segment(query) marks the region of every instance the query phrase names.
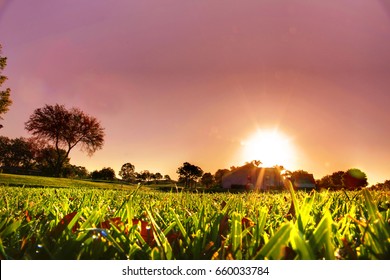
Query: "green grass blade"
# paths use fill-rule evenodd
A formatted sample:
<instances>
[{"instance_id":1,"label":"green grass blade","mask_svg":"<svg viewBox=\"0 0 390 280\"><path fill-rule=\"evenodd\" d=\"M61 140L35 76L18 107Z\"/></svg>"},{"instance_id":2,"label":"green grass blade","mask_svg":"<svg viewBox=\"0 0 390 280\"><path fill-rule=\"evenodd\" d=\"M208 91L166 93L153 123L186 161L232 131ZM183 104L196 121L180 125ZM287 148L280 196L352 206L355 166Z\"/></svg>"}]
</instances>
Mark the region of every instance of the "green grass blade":
<instances>
[{"instance_id":1,"label":"green grass blade","mask_svg":"<svg viewBox=\"0 0 390 280\"><path fill-rule=\"evenodd\" d=\"M231 234L232 250L234 255L236 259L242 259L242 254L241 250L242 246L242 233L241 216L238 212L233 212L232 216L231 227Z\"/></svg>"},{"instance_id":2,"label":"green grass blade","mask_svg":"<svg viewBox=\"0 0 390 280\"><path fill-rule=\"evenodd\" d=\"M309 245L309 243L305 240L303 235L301 231L296 228L295 228L291 231L290 236L290 241L292 248L298 255L300 260L311 260L315 259L314 253Z\"/></svg>"},{"instance_id":3,"label":"green grass blade","mask_svg":"<svg viewBox=\"0 0 390 280\"><path fill-rule=\"evenodd\" d=\"M283 258L283 253L282 251L284 246L287 246L289 241L290 233L293 227L291 223L284 223L275 234L264 246L255 256L254 259L274 259L274 260Z\"/></svg>"},{"instance_id":4,"label":"green grass blade","mask_svg":"<svg viewBox=\"0 0 390 280\"><path fill-rule=\"evenodd\" d=\"M292 184L290 180L285 180L285 184L287 189L290 193L292 201L292 204L294 208L294 213L295 217L298 217L299 215L299 206L297 197Z\"/></svg>"},{"instance_id":5,"label":"green grass blade","mask_svg":"<svg viewBox=\"0 0 390 280\"><path fill-rule=\"evenodd\" d=\"M323 248L325 251L325 258L329 260L331 260L335 259L335 248L332 242L331 235L332 237L332 225L333 221L331 215L329 211L326 211L323 217L314 231L312 236L309 241L312 247L313 248L317 248L317 251L322 251L318 248Z\"/></svg>"},{"instance_id":6,"label":"green grass blade","mask_svg":"<svg viewBox=\"0 0 390 280\"><path fill-rule=\"evenodd\" d=\"M177 226L178 226L181 233L184 241L187 246L190 245L191 241L188 234L180 220L178 216L175 212L174 209L171 208L170 211L173 216Z\"/></svg>"},{"instance_id":7,"label":"green grass blade","mask_svg":"<svg viewBox=\"0 0 390 280\"><path fill-rule=\"evenodd\" d=\"M152 225L153 232L156 242L161 249L159 257L168 260L173 259L173 252L169 242L164 233L160 228L153 217L152 213L147 209L148 216Z\"/></svg>"},{"instance_id":8,"label":"green grass blade","mask_svg":"<svg viewBox=\"0 0 390 280\"><path fill-rule=\"evenodd\" d=\"M16 221L10 224L6 227L5 228L1 233L0 231L0 238L3 239L7 236L11 234L16 232L21 225L22 223L21 219Z\"/></svg>"}]
</instances>

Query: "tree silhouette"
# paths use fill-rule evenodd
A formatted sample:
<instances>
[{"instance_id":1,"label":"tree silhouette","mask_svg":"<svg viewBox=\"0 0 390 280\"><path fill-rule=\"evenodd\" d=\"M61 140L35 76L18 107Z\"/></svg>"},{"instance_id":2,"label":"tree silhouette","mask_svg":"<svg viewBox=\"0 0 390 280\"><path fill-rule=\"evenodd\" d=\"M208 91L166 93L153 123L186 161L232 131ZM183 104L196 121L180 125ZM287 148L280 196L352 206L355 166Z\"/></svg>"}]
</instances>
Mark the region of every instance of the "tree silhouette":
<instances>
[{"instance_id":1,"label":"tree silhouette","mask_svg":"<svg viewBox=\"0 0 390 280\"><path fill-rule=\"evenodd\" d=\"M9 139L8 137L0 136L0 166L7 172L15 173L15 172L19 173L20 171L25 172L33 168L35 162L34 158L35 154L35 146L29 140L22 137L21 138Z\"/></svg>"},{"instance_id":2,"label":"tree silhouette","mask_svg":"<svg viewBox=\"0 0 390 280\"><path fill-rule=\"evenodd\" d=\"M341 189L343 186L343 177L345 173L344 171L339 171L332 173L333 174L329 177L331 178L332 188L338 190L336 189Z\"/></svg>"},{"instance_id":3,"label":"tree silhouette","mask_svg":"<svg viewBox=\"0 0 390 280\"><path fill-rule=\"evenodd\" d=\"M244 163L246 164L244 165L252 164L252 165L257 167L263 163L259 160L253 160L249 162Z\"/></svg>"},{"instance_id":4,"label":"tree silhouette","mask_svg":"<svg viewBox=\"0 0 390 280\"><path fill-rule=\"evenodd\" d=\"M287 170L284 174L285 177L291 180L292 183L302 176L305 176L309 174L307 171L301 170L292 171Z\"/></svg>"},{"instance_id":5,"label":"tree silhouette","mask_svg":"<svg viewBox=\"0 0 390 280\"><path fill-rule=\"evenodd\" d=\"M159 172L158 172L154 174L154 179L155 177L156 182L162 179L163 177L161 173Z\"/></svg>"},{"instance_id":6,"label":"tree silhouette","mask_svg":"<svg viewBox=\"0 0 390 280\"><path fill-rule=\"evenodd\" d=\"M201 179L202 186L203 185L207 187L205 188L209 188L213 185L214 181L214 177L211 173L207 172L208 173L204 173Z\"/></svg>"},{"instance_id":7,"label":"tree silhouette","mask_svg":"<svg viewBox=\"0 0 390 280\"><path fill-rule=\"evenodd\" d=\"M131 180L135 179L135 167L133 164L129 163L124 163L126 164L123 164L120 171L119 172L119 176L121 176L123 180L127 181L131 181Z\"/></svg>"},{"instance_id":8,"label":"tree silhouette","mask_svg":"<svg viewBox=\"0 0 390 280\"><path fill-rule=\"evenodd\" d=\"M70 158L66 156L66 151L62 149L58 151L54 148L50 146L37 151L36 159L39 170L45 175L50 176L57 175L62 177L66 177L66 174L64 174L64 167L69 167L70 165ZM59 156L62 160L62 167L60 171L60 173L56 174L57 170L56 169L59 158L58 159Z\"/></svg>"},{"instance_id":9,"label":"tree silhouette","mask_svg":"<svg viewBox=\"0 0 390 280\"><path fill-rule=\"evenodd\" d=\"M143 170L141 173L144 180L149 181L151 180L151 175L152 175L150 171L148 170Z\"/></svg>"},{"instance_id":10,"label":"tree silhouette","mask_svg":"<svg viewBox=\"0 0 390 280\"><path fill-rule=\"evenodd\" d=\"M55 176L59 177L62 167L70 152L76 145L81 144L81 150L86 151L90 156L97 150L102 148L104 141L104 131L97 119L86 114L77 108L72 108L68 110L62 105L55 104L57 105L46 105L42 108L36 109L25 124L26 130L33 134L38 139L52 143L57 153L57 157L55 165ZM61 149L66 151L65 155L61 155Z\"/></svg>"},{"instance_id":11,"label":"tree silhouette","mask_svg":"<svg viewBox=\"0 0 390 280\"><path fill-rule=\"evenodd\" d=\"M1 115L5 113L9 110L9 106L12 104L12 100L10 98L10 92L11 92L10 88L6 88L5 90L0 90L0 120L2 119ZM2 47L0 43L0 87L7 79L7 77L2 75L1 74L5 67L7 63L7 58L1 56L1 51ZM4 127L0 123L0 128Z\"/></svg>"},{"instance_id":12,"label":"tree silhouette","mask_svg":"<svg viewBox=\"0 0 390 280\"><path fill-rule=\"evenodd\" d=\"M111 181L115 180L115 172L112 168L108 167L104 167L106 168L103 168L99 171L95 170L95 171L91 173L91 176L93 180L106 180Z\"/></svg>"},{"instance_id":13,"label":"tree silhouette","mask_svg":"<svg viewBox=\"0 0 390 280\"><path fill-rule=\"evenodd\" d=\"M222 179L224 175L229 173L230 171L227 169L218 169L214 175L214 177L216 184L221 186L222 184Z\"/></svg>"},{"instance_id":14,"label":"tree silhouette","mask_svg":"<svg viewBox=\"0 0 390 280\"><path fill-rule=\"evenodd\" d=\"M186 187L190 187L195 182L203 175L203 170L199 167L195 165L193 165L187 162L184 162L182 166L178 168L177 173L179 175L179 179L180 181L184 181Z\"/></svg>"},{"instance_id":15,"label":"tree silhouette","mask_svg":"<svg viewBox=\"0 0 390 280\"><path fill-rule=\"evenodd\" d=\"M355 168L352 168L345 172L342 179L343 181L344 187L349 190L356 190L367 186L368 185L367 178L366 174L359 169Z\"/></svg>"}]
</instances>

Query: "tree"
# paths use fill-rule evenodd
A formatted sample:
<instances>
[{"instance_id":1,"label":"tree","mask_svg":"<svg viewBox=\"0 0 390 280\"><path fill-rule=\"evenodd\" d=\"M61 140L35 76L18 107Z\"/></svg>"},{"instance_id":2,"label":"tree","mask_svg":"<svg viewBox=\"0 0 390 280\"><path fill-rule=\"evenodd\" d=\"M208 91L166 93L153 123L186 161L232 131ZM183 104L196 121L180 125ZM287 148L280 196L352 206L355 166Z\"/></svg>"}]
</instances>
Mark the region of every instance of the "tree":
<instances>
[{"instance_id":1,"label":"tree","mask_svg":"<svg viewBox=\"0 0 390 280\"><path fill-rule=\"evenodd\" d=\"M91 174L91 179L94 180L99 180L101 176L99 171L98 170L94 170Z\"/></svg>"},{"instance_id":2,"label":"tree","mask_svg":"<svg viewBox=\"0 0 390 280\"><path fill-rule=\"evenodd\" d=\"M33 134L37 139L46 141L52 143L57 153L57 159L55 165L55 176L59 176L64 163L68 157L70 152L76 145L81 144L81 150L86 151L90 156L96 151L102 148L104 141L104 131L97 119L86 114L78 108L72 108L68 110L62 105L55 104L57 105L46 105L42 108L36 109L25 124L26 130ZM65 155L61 155L61 150L65 150Z\"/></svg>"},{"instance_id":3,"label":"tree","mask_svg":"<svg viewBox=\"0 0 390 280\"><path fill-rule=\"evenodd\" d=\"M214 178L217 185L222 186L222 180L223 176L230 172L228 169L218 169L214 175Z\"/></svg>"},{"instance_id":4,"label":"tree","mask_svg":"<svg viewBox=\"0 0 390 280\"><path fill-rule=\"evenodd\" d=\"M151 178L151 174L149 170L143 170L140 174L140 178L144 181L150 181Z\"/></svg>"},{"instance_id":5,"label":"tree","mask_svg":"<svg viewBox=\"0 0 390 280\"><path fill-rule=\"evenodd\" d=\"M53 176L57 157L57 151L51 146L41 142L33 138L23 138L23 137L12 139L0 135L0 167L4 172L14 174L36 174ZM87 178L89 174L85 167L71 165L69 162L71 160L67 157L63 165L60 175L64 177L68 177ZM60 152L63 157L66 154L66 150L61 150Z\"/></svg>"},{"instance_id":6,"label":"tree","mask_svg":"<svg viewBox=\"0 0 390 280\"><path fill-rule=\"evenodd\" d=\"M66 151L63 149L57 150L51 146L47 146L37 151L36 160L39 169L44 175L51 176L56 176L67 177L67 173L66 169L70 167L70 158L66 156ZM62 167L58 174L56 169L59 158L62 158Z\"/></svg>"},{"instance_id":7,"label":"tree","mask_svg":"<svg viewBox=\"0 0 390 280\"><path fill-rule=\"evenodd\" d=\"M183 181L184 182L186 187L189 187L193 185L203 174L203 170L199 167L195 165L193 165L187 162L184 162L182 166L177 169L177 173L179 176L179 181Z\"/></svg>"},{"instance_id":8,"label":"tree","mask_svg":"<svg viewBox=\"0 0 390 280\"><path fill-rule=\"evenodd\" d=\"M213 185L214 181L214 176L209 172L206 173L205 172L201 178L201 181L202 185L206 186L206 188L210 188Z\"/></svg>"},{"instance_id":9,"label":"tree","mask_svg":"<svg viewBox=\"0 0 390 280\"><path fill-rule=\"evenodd\" d=\"M0 136L0 165L5 172L10 173L17 173L26 174L34 168L35 162L35 147L32 142L22 137L21 138L9 139L8 137Z\"/></svg>"},{"instance_id":10,"label":"tree","mask_svg":"<svg viewBox=\"0 0 390 280\"><path fill-rule=\"evenodd\" d=\"M296 178L300 178L298 177L303 176L310 174L306 171L302 170L297 170L292 172L291 173L290 178L293 182Z\"/></svg>"},{"instance_id":11,"label":"tree","mask_svg":"<svg viewBox=\"0 0 390 280\"><path fill-rule=\"evenodd\" d=\"M106 180L111 181L115 180L115 172L112 168L108 167L106 167L98 171L96 170L92 172L91 176L93 180Z\"/></svg>"},{"instance_id":12,"label":"tree","mask_svg":"<svg viewBox=\"0 0 390 280\"><path fill-rule=\"evenodd\" d=\"M344 186L343 181L343 177L345 173L344 171L338 171L331 174L332 175L327 175L322 178L318 181L318 186L320 189L341 190Z\"/></svg>"},{"instance_id":13,"label":"tree","mask_svg":"<svg viewBox=\"0 0 390 280\"><path fill-rule=\"evenodd\" d=\"M124 163L126 164L123 164L120 171L119 172L119 176L121 176L123 180L127 181L131 181L135 179L135 167L133 164L129 163Z\"/></svg>"},{"instance_id":14,"label":"tree","mask_svg":"<svg viewBox=\"0 0 390 280\"><path fill-rule=\"evenodd\" d=\"M319 189L332 189L332 183L331 176L329 175L327 175L325 176L319 180L317 180L316 184L317 184Z\"/></svg>"},{"instance_id":15,"label":"tree","mask_svg":"<svg viewBox=\"0 0 390 280\"><path fill-rule=\"evenodd\" d=\"M26 171L33 168L35 160L34 159L34 150L33 143L22 137L20 138L16 138L11 140L10 153L11 151L12 157L11 166L23 168Z\"/></svg>"},{"instance_id":16,"label":"tree","mask_svg":"<svg viewBox=\"0 0 390 280\"><path fill-rule=\"evenodd\" d=\"M75 178L84 179L88 178L89 174L88 170L84 167L83 166L69 165L64 172L67 178L68 177Z\"/></svg>"},{"instance_id":17,"label":"tree","mask_svg":"<svg viewBox=\"0 0 390 280\"><path fill-rule=\"evenodd\" d=\"M158 172L154 174L155 180L158 181L162 179L163 177L161 173Z\"/></svg>"},{"instance_id":18,"label":"tree","mask_svg":"<svg viewBox=\"0 0 390 280\"><path fill-rule=\"evenodd\" d=\"M332 173L331 177L330 175L332 186L333 189L341 189L343 186L343 177L345 173L344 171L339 171Z\"/></svg>"},{"instance_id":19,"label":"tree","mask_svg":"<svg viewBox=\"0 0 390 280\"><path fill-rule=\"evenodd\" d=\"M252 165L257 167L263 163L259 160L253 160L249 162L244 163L246 164L244 165L251 164L252 164Z\"/></svg>"},{"instance_id":20,"label":"tree","mask_svg":"<svg viewBox=\"0 0 390 280\"><path fill-rule=\"evenodd\" d=\"M355 168L352 168L345 172L342 179L343 181L344 187L348 190L355 190L360 189L367 186L368 185L367 178L366 174L359 169Z\"/></svg>"},{"instance_id":21,"label":"tree","mask_svg":"<svg viewBox=\"0 0 390 280\"><path fill-rule=\"evenodd\" d=\"M9 106L12 104L12 100L10 98L10 92L11 92L10 88L6 88L5 90L0 90L0 121L2 119L1 115L5 113L9 110ZM1 74L7 64L7 58L1 56L1 51L2 47L0 43L0 87L1 89L2 84L7 80L7 77L2 75ZM4 127L0 123L0 128Z\"/></svg>"},{"instance_id":22,"label":"tree","mask_svg":"<svg viewBox=\"0 0 390 280\"><path fill-rule=\"evenodd\" d=\"M10 140L9 138L4 136L0 136L0 166L3 167L7 165L8 164L8 160L10 156Z\"/></svg>"},{"instance_id":23,"label":"tree","mask_svg":"<svg viewBox=\"0 0 390 280\"><path fill-rule=\"evenodd\" d=\"M387 180L382 183L377 183L376 185L372 186L373 189L386 190L390 190L390 180Z\"/></svg>"}]
</instances>

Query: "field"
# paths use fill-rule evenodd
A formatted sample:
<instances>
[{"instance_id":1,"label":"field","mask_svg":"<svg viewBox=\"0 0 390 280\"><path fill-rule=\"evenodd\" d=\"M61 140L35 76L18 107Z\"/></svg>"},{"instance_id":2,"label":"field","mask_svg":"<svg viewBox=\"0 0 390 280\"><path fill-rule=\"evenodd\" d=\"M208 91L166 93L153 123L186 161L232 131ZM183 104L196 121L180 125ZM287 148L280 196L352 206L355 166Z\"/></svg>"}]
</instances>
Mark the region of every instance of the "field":
<instances>
[{"instance_id":1,"label":"field","mask_svg":"<svg viewBox=\"0 0 390 280\"><path fill-rule=\"evenodd\" d=\"M295 192L291 190L279 193L217 193L161 192L150 187L97 183L93 182L0 174L0 259L235 259L390 259L390 194L385 191L327 192Z\"/></svg>"},{"instance_id":2,"label":"field","mask_svg":"<svg viewBox=\"0 0 390 280\"><path fill-rule=\"evenodd\" d=\"M98 182L87 180L78 180L63 178L44 177L38 176L15 175L9 174L0 174L0 184L10 186L26 187L35 188L44 188L42 187L51 188L89 188L112 189L129 189L130 185L125 185L120 182Z\"/></svg>"}]
</instances>

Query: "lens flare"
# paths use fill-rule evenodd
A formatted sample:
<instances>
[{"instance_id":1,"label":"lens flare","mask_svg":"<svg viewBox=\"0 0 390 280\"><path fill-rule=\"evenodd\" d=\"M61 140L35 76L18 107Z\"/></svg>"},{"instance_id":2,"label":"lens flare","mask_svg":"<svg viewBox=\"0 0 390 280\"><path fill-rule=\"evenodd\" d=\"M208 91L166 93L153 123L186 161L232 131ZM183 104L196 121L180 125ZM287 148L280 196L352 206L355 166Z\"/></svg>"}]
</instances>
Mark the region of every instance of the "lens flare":
<instances>
[{"instance_id":1,"label":"lens flare","mask_svg":"<svg viewBox=\"0 0 390 280\"><path fill-rule=\"evenodd\" d=\"M245 141L242 141L241 144L243 147L243 160L245 161L260 160L264 167L271 167L277 165L279 165L290 168L294 163L294 150L292 142L290 138L281 132L276 129L272 130L259 130Z\"/></svg>"}]
</instances>

